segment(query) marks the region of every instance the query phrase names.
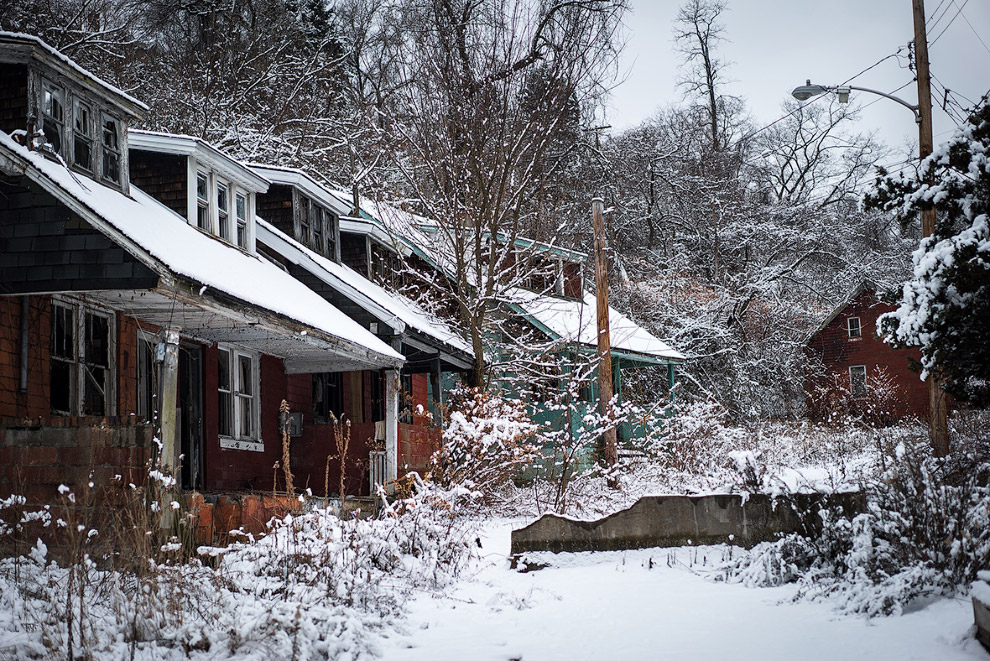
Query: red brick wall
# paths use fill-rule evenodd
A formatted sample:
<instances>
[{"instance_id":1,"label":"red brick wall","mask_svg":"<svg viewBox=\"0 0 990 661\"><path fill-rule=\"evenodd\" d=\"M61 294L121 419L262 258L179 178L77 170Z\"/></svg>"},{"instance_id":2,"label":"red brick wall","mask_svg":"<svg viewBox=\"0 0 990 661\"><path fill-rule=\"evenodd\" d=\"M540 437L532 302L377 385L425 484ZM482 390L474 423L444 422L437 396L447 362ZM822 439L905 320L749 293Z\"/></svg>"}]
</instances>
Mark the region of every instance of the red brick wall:
<instances>
[{"instance_id":1,"label":"red brick wall","mask_svg":"<svg viewBox=\"0 0 990 661\"><path fill-rule=\"evenodd\" d=\"M920 361L920 351L916 348L895 349L877 337L876 320L880 315L894 310L894 306L878 301L874 292L866 290L858 296L823 329L813 337L808 346L809 353L821 359L825 368L825 377L811 380L809 384L809 392L813 387L828 388L835 382L845 388L849 387L849 367L855 365L865 365L868 383L882 371L892 384L895 392L891 413L897 418L909 415L925 418L928 413L928 392L926 384L920 380L918 372L911 369L912 361ZM859 317L861 326L861 338L849 338L847 328L849 317Z\"/></svg>"}]
</instances>

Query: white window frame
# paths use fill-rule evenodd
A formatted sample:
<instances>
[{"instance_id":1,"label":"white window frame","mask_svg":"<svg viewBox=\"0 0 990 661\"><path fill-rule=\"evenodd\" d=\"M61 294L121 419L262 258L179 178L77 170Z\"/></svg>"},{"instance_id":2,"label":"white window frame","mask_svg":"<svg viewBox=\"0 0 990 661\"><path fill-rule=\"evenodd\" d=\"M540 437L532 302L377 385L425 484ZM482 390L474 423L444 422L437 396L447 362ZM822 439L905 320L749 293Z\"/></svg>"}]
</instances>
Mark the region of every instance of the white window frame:
<instances>
[{"instance_id":1,"label":"white window frame","mask_svg":"<svg viewBox=\"0 0 990 661\"><path fill-rule=\"evenodd\" d=\"M860 317L848 317L846 325L847 335L849 339L862 339L862 326ZM853 327L853 322L855 319L855 330Z\"/></svg>"},{"instance_id":2,"label":"white window frame","mask_svg":"<svg viewBox=\"0 0 990 661\"><path fill-rule=\"evenodd\" d=\"M75 167L92 176L96 173L98 155L95 143L94 130L94 109L93 104L82 99L74 99L72 107L72 128L71 132L72 138L71 145L72 151L70 160ZM76 158L76 140L80 140L88 144L90 155L88 168L80 163ZM77 124L77 118L80 108L85 108L88 118L81 132Z\"/></svg>"},{"instance_id":3,"label":"white window frame","mask_svg":"<svg viewBox=\"0 0 990 661\"><path fill-rule=\"evenodd\" d=\"M216 221L215 226L216 230L215 235L223 241L236 244L235 236L231 232L231 204L232 198L236 195L234 186L230 183L217 177L214 189L214 194ZM221 191L225 200L225 204L221 206ZM224 228L226 231L226 236L224 236Z\"/></svg>"},{"instance_id":4,"label":"white window frame","mask_svg":"<svg viewBox=\"0 0 990 661\"><path fill-rule=\"evenodd\" d=\"M64 158L69 154L66 146L65 133L66 115L71 106L67 107L66 103L68 95L65 88L52 82L46 78L42 78L41 85L41 94L39 108L39 114L41 125L37 128L44 132L44 123L46 118L52 121L57 126L59 146L57 153ZM57 100L61 108L61 117L57 118L47 112L45 101L45 93L51 93ZM45 132L45 139L51 143L51 137Z\"/></svg>"},{"instance_id":5,"label":"white window frame","mask_svg":"<svg viewBox=\"0 0 990 661\"><path fill-rule=\"evenodd\" d=\"M125 161L125 148L126 148L123 122L118 118L105 112L100 112L99 141L100 154L99 177L101 181L109 183L118 188L122 187L127 165ZM116 149L106 144L104 132L108 121L114 123L116 138ZM117 160L117 175L116 179L108 177L105 173L108 154L115 155Z\"/></svg>"},{"instance_id":6,"label":"white window frame","mask_svg":"<svg viewBox=\"0 0 990 661\"><path fill-rule=\"evenodd\" d=\"M227 353L230 359L231 373L230 409L228 412L230 417L232 435L226 435L220 434L219 439L221 448L264 452L264 445L260 425L260 407L261 403L260 388L260 353L246 351L227 345L218 345L218 351ZM252 363L252 393L249 397L253 400L252 413L252 429L254 433L252 437L244 437L240 436L241 420L241 408L238 402L246 396L241 392L239 361L242 356L250 359ZM218 392L218 409L219 407L219 390Z\"/></svg>"},{"instance_id":7,"label":"white window frame","mask_svg":"<svg viewBox=\"0 0 990 661\"><path fill-rule=\"evenodd\" d=\"M849 390L850 396L856 399L864 398L868 396L867 372L865 365L853 365L848 368L849 380ZM861 372L862 391L857 393L856 380L859 377L854 377L854 371Z\"/></svg>"},{"instance_id":8,"label":"white window frame","mask_svg":"<svg viewBox=\"0 0 990 661\"><path fill-rule=\"evenodd\" d=\"M50 360L57 360L70 363L70 410L66 411L51 409L52 415L85 415L86 369L86 316L91 315L106 318L108 331L106 378L104 386L104 412L96 417L107 417L116 415L116 385L117 371L116 316L113 311L87 304L71 299L59 297L52 297L52 314L54 319L55 307L71 309L73 314L73 360L67 361L50 356Z\"/></svg>"}]
</instances>

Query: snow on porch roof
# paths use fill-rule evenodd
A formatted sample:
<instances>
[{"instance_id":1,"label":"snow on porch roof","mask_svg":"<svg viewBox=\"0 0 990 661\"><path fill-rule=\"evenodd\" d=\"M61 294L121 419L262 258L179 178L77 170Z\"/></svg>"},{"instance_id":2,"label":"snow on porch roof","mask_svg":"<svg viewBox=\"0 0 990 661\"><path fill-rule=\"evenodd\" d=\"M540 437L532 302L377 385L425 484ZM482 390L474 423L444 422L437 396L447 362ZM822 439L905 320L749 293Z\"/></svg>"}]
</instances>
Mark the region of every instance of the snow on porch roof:
<instances>
[{"instance_id":1,"label":"snow on porch roof","mask_svg":"<svg viewBox=\"0 0 990 661\"><path fill-rule=\"evenodd\" d=\"M556 337L568 341L579 341L586 346L597 347L597 304L594 294L585 292L583 300L562 298L538 294L517 288L507 292L507 300L520 308L525 315ZM609 313L610 341L613 351L630 353L664 362L681 362L686 357L610 306Z\"/></svg>"},{"instance_id":2,"label":"snow on porch roof","mask_svg":"<svg viewBox=\"0 0 990 661\"><path fill-rule=\"evenodd\" d=\"M273 248L280 254L346 295L357 298L362 307L379 309L376 316L383 315L388 318L384 322L391 326L403 325L411 328L473 358L472 347L446 324L428 313L412 301L390 292L359 274L348 266L336 263L308 249L261 218L257 218L258 239ZM400 333L403 328L396 328Z\"/></svg>"},{"instance_id":3,"label":"snow on porch roof","mask_svg":"<svg viewBox=\"0 0 990 661\"><path fill-rule=\"evenodd\" d=\"M59 164L47 160L39 154L17 144L6 134L0 131L0 162L7 161L48 190L70 197L79 207L108 224L114 233L119 233L126 247L144 261L159 261L148 265L160 273L163 269L190 279L199 285L214 289L237 299L283 316L373 354L379 362L396 365L405 359L401 355L288 274L262 259L205 234L188 224L186 220L132 185L132 197L88 179L81 179Z\"/></svg>"}]
</instances>

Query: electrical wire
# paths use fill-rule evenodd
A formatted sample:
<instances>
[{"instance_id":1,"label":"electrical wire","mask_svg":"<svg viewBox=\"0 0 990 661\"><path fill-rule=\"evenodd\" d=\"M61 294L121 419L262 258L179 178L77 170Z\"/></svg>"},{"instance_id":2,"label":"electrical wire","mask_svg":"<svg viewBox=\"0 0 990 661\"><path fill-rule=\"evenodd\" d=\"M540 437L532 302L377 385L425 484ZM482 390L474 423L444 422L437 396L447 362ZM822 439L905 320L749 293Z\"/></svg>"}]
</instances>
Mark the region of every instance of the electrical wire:
<instances>
[{"instance_id":1,"label":"electrical wire","mask_svg":"<svg viewBox=\"0 0 990 661\"><path fill-rule=\"evenodd\" d=\"M928 43L929 48L934 45L947 30L962 12L964 7L967 5L969 0L964 0L962 6L955 5L955 0L952 0L952 4L958 7L957 11L950 20L936 37Z\"/></svg>"},{"instance_id":2,"label":"electrical wire","mask_svg":"<svg viewBox=\"0 0 990 661\"><path fill-rule=\"evenodd\" d=\"M962 15L964 20L973 32L979 41L986 51L990 54L990 49L979 34L966 15L965 15L960 8L960 12Z\"/></svg>"}]
</instances>

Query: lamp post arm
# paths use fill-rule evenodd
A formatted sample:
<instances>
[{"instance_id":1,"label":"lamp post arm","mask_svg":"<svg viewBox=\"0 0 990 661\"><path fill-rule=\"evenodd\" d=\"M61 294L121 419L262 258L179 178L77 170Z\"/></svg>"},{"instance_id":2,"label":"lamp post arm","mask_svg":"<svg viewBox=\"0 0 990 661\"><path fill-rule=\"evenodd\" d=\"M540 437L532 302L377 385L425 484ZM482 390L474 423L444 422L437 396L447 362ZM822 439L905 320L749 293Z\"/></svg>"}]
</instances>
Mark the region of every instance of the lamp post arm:
<instances>
[{"instance_id":1,"label":"lamp post arm","mask_svg":"<svg viewBox=\"0 0 990 661\"><path fill-rule=\"evenodd\" d=\"M921 124L921 117L918 105L913 105L896 96L877 90L863 87L853 86L845 86L852 90L861 91L879 95L894 101L910 109L914 114L916 123Z\"/></svg>"}]
</instances>

